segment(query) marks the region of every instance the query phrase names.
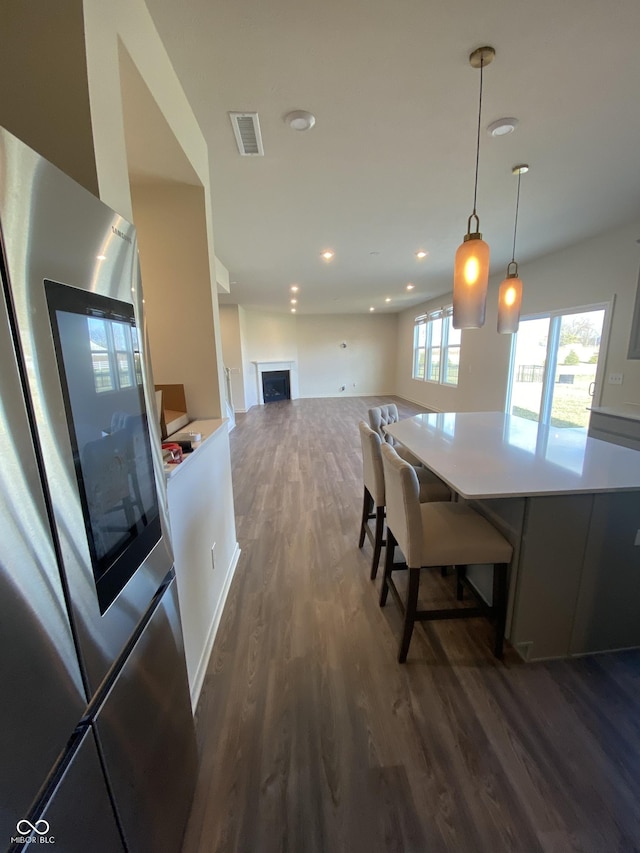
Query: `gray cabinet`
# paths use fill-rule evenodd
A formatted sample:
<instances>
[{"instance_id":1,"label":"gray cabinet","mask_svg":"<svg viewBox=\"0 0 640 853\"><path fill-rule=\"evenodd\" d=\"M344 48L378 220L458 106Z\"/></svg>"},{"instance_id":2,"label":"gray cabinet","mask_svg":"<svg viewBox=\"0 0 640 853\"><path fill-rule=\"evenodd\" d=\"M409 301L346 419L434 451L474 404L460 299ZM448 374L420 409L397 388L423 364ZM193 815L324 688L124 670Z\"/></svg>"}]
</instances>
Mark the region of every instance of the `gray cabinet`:
<instances>
[{"instance_id":1,"label":"gray cabinet","mask_svg":"<svg viewBox=\"0 0 640 853\"><path fill-rule=\"evenodd\" d=\"M640 451L640 406L632 408L628 406L626 411L622 409L618 410L600 408L591 411L588 433L588 436Z\"/></svg>"},{"instance_id":2,"label":"gray cabinet","mask_svg":"<svg viewBox=\"0 0 640 853\"><path fill-rule=\"evenodd\" d=\"M640 491L613 493L538 496L501 501L491 500L474 502L474 506L505 534L515 547L511 568L509 610L506 637L523 659L531 661L640 646L640 548L636 543L640 526ZM470 578L484 595L480 575L470 571Z\"/></svg>"}]
</instances>

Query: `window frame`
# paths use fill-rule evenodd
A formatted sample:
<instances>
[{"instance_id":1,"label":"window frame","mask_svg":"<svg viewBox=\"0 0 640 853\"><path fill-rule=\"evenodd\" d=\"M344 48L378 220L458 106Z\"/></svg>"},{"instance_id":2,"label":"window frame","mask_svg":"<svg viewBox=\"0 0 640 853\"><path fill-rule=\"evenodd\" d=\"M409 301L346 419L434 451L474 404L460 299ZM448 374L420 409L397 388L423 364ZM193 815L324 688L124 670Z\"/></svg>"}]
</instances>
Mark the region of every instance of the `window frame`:
<instances>
[{"instance_id":1,"label":"window frame","mask_svg":"<svg viewBox=\"0 0 640 853\"><path fill-rule=\"evenodd\" d=\"M452 325L453 306L451 305L417 316L414 321L413 357L412 378L421 381L453 387L458 387L459 371L456 372L455 381L449 380L447 367L449 363L451 352L458 351L458 367L461 350L461 337L458 331L458 342L450 342L451 331L455 332ZM436 353L439 360L437 371L437 378L433 375L434 357ZM439 324L439 334L436 340L436 324ZM422 370L418 368L422 361ZM423 344L419 341L423 336Z\"/></svg>"}]
</instances>

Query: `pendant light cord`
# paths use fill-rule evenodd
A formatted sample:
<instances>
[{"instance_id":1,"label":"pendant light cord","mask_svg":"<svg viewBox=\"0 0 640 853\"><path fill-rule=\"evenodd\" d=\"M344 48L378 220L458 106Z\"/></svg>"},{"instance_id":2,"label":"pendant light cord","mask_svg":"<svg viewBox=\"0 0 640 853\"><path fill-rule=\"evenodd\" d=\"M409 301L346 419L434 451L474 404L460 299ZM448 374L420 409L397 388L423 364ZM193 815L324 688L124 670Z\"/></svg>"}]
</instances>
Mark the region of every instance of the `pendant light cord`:
<instances>
[{"instance_id":1,"label":"pendant light cord","mask_svg":"<svg viewBox=\"0 0 640 853\"><path fill-rule=\"evenodd\" d=\"M475 175L474 196L472 216L477 216L476 210L479 162L480 141L481 123L482 103L483 81L483 76L484 56L481 56L480 65L480 85L479 104L478 117L477 136L476 159Z\"/></svg>"},{"instance_id":2,"label":"pendant light cord","mask_svg":"<svg viewBox=\"0 0 640 853\"><path fill-rule=\"evenodd\" d=\"M515 257L516 239L518 218L519 202L520 189L521 171L518 171L518 177L517 192L516 205L514 227L513 247L512 256L512 262L510 263L515 263Z\"/></svg>"}]
</instances>

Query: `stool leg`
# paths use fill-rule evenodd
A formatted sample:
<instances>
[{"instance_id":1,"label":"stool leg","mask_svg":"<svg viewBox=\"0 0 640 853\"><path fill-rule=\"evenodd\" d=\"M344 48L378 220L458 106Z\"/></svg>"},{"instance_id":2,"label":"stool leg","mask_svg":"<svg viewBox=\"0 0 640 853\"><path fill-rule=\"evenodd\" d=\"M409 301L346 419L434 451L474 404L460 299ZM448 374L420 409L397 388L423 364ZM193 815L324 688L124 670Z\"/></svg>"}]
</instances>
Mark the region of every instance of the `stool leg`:
<instances>
[{"instance_id":1,"label":"stool leg","mask_svg":"<svg viewBox=\"0 0 640 853\"><path fill-rule=\"evenodd\" d=\"M384 523L385 510L383 506L378 506L376 509L375 532L374 548L372 561L371 574L370 576L372 580L376 578L383 539Z\"/></svg>"},{"instance_id":2,"label":"stool leg","mask_svg":"<svg viewBox=\"0 0 640 853\"><path fill-rule=\"evenodd\" d=\"M456 574L457 600L462 602L464 592L463 579L466 575L466 566L456 566Z\"/></svg>"},{"instance_id":3,"label":"stool leg","mask_svg":"<svg viewBox=\"0 0 640 853\"><path fill-rule=\"evenodd\" d=\"M366 531L366 524L373 506L373 499L365 485L364 489L363 504L359 541L358 545L359 549L363 547Z\"/></svg>"},{"instance_id":4,"label":"stool leg","mask_svg":"<svg viewBox=\"0 0 640 853\"><path fill-rule=\"evenodd\" d=\"M398 658L399 663L405 663L412 635L417 607L420 572L420 568L409 568L409 580L402 638Z\"/></svg>"},{"instance_id":5,"label":"stool leg","mask_svg":"<svg viewBox=\"0 0 640 853\"><path fill-rule=\"evenodd\" d=\"M504 635L506 620L507 598L507 584L508 564L494 564L493 577L493 606L495 610L495 634L494 655L500 660L503 655Z\"/></svg>"},{"instance_id":6,"label":"stool leg","mask_svg":"<svg viewBox=\"0 0 640 853\"><path fill-rule=\"evenodd\" d=\"M393 570L394 549L397 542L390 529L387 526L386 548L384 570L380 593L379 603L381 607L385 606L388 593L388 580Z\"/></svg>"}]
</instances>

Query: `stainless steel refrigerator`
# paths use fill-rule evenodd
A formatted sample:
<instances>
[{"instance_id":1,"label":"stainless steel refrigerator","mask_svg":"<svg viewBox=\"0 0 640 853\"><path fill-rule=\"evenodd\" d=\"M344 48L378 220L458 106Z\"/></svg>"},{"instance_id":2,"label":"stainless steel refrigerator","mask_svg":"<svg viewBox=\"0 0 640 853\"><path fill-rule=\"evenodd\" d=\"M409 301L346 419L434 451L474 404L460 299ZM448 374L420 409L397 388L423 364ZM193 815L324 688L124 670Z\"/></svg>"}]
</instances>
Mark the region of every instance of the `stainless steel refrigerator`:
<instances>
[{"instance_id":1,"label":"stainless steel refrigerator","mask_svg":"<svg viewBox=\"0 0 640 853\"><path fill-rule=\"evenodd\" d=\"M0 850L38 847L66 853L178 852L190 806L197 762L171 548L168 538L160 437L154 411L134 227L6 131L0 133L0 566Z\"/></svg>"}]
</instances>

